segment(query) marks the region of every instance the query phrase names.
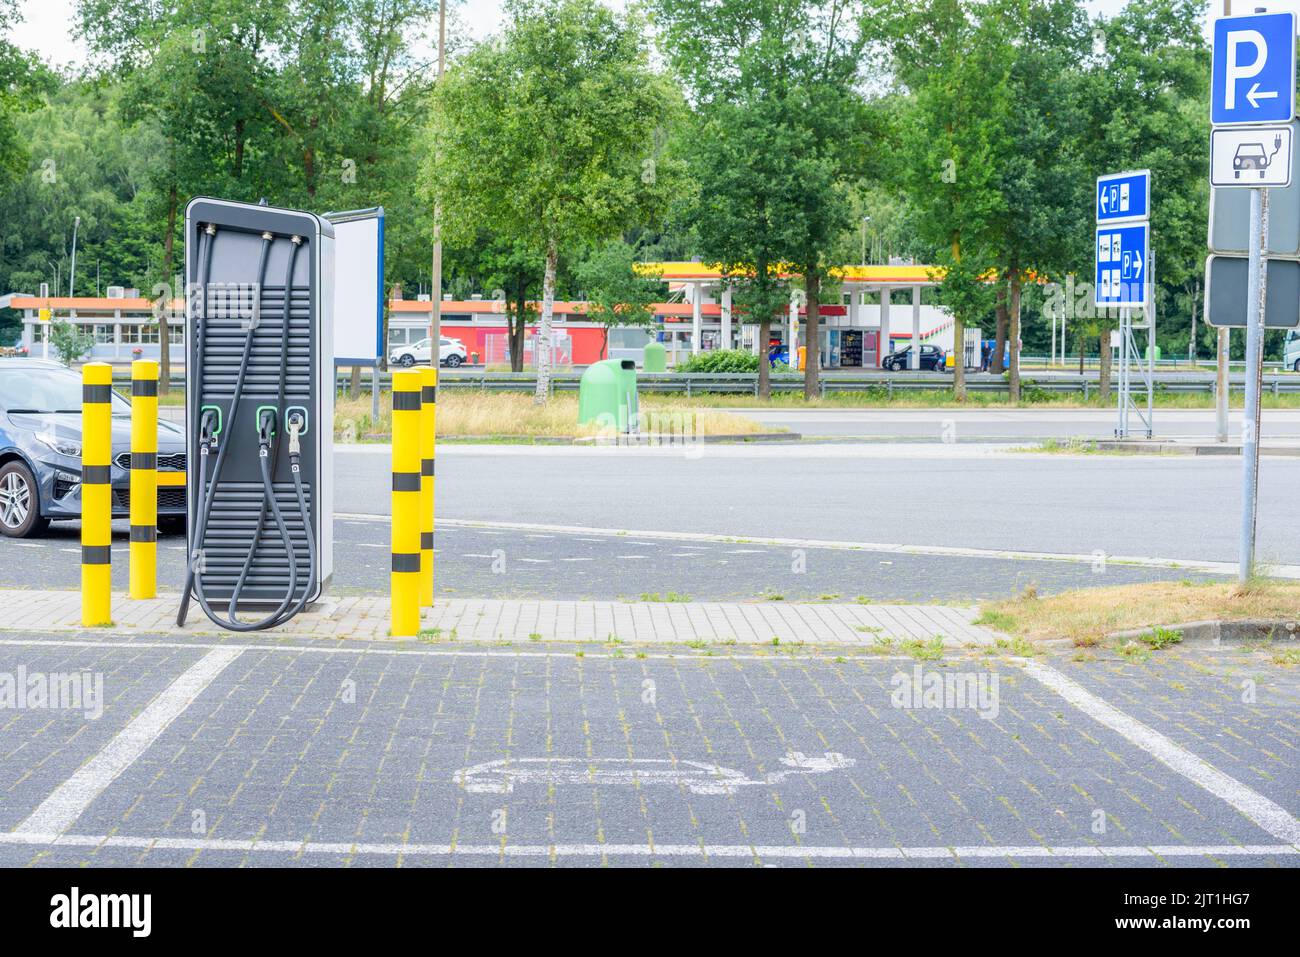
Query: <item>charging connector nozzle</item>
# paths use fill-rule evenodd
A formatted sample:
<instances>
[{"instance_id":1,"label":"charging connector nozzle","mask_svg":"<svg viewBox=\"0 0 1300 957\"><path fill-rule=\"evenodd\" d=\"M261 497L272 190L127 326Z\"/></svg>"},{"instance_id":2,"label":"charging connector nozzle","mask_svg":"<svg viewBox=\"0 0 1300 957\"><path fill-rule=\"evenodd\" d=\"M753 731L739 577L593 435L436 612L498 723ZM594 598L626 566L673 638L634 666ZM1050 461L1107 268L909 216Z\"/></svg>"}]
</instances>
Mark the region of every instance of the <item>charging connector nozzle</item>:
<instances>
[{"instance_id":1,"label":"charging connector nozzle","mask_svg":"<svg viewBox=\"0 0 1300 957\"><path fill-rule=\"evenodd\" d=\"M287 417L286 424L289 436L289 455L294 456L300 454L300 442L299 437L304 424L302 415L297 412L293 412Z\"/></svg>"}]
</instances>

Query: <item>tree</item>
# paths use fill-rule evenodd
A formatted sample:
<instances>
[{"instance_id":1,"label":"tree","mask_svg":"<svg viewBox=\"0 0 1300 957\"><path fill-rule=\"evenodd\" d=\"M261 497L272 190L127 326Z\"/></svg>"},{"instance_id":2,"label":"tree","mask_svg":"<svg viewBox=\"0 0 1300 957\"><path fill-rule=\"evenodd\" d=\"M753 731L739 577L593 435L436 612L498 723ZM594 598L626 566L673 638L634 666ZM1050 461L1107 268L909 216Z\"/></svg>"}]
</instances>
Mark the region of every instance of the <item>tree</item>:
<instances>
[{"instance_id":1,"label":"tree","mask_svg":"<svg viewBox=\"0 0 1300 957\"><path fill-rule=\"evenodd\" d=\"M673 165L666 157L654 158L654 132L670 124L679 101L668 81L651 68L641 20L634 14L620 17L594 0L510 0L507 5L508 24L500 38L481 44L450 69L434 93L432 135L439 149L430 151L427 179L432 200L442 210L442 236L448 243L464 242L480 227L533 251L543 262L542 304L537 337L537 403L545 402L549 396L551 327L560 251L592 244L661 213L672 193Z\"/></svg>"},{"instance_id":2,"label":"tree","mask_svg":"<svg viewBox=\"0 0 1300 957\"><path fill-rule=\"evenodd\" d=\"M654 0L653 7L668 57L692 94L696 110L691 161L700 199L686 216L706 260L721 263L727 275L736 277L745 308L737 315L760 325L761 352L765 355L772 317L782 311L788 298L776 276L785 268L802 275L807 309L806 397L814 397L818 391L819 301L823 282L843 252L842 236L851 224L847 182L861 166L865 148L856 82L863 46L857 13L861 4L844 0ZM768 362L760 362L759 394L769 394Z\"/></svg>"},{"instance_id":3,"label":"tree","mask_svg":"<svg viewBox=\"0 0 1300 957\"><path fill-rule=\"evenodd\" d=\"M1009 72L1011 42L994 16L985 16L987 3L972 4L962 0L880 0L868 15L868 29L890 52L894 77L912 97L911 109L897 124L907 162L897 165L898 182L916 213L916 229L934 249L940 278L939 298L954 317L954 397L965 401L964 336L967 324L984 319L994 304L993 278L999 265L998 228L1007 210L1000 186L1000 160L1011 151L1005 119L1014 104Z\"/></svg>"},{"instance_id":4,"label":"tree","mask_svg":"<svg viewBox=\"0 0 1300 957\"><path fill-rule=\"evenodd\" d=\"M1208 89L1209 55L1202 28L1203 5L1189 0L1133 0L1117 15L1094 22L1096 42L1080 92L1085 116L1080 142L1088 188L1097 175L1132 169L1151 169L1152 186L1151 244L1160 254L1155 275L1159 288L1158 302L1178 302L1177 292L1204 269L1206 222L1208 218L1208 188L1205 172L1205 145L1208 140ZM1104 400L1110 389L1110 332L1118 322L1111 309L1097 315L1096 332L1101 355L1101 392ZM1092 264L1093 239L1090 197L1082 208L1088 211L1074 235L1076 262Z\"/></svg>"},{"instance_id":5,"label":"tree","mask_svg":"<svg viewBox=\"0 0 1300 957\"><path fill-rule=\"evenodd\" d=\"M637 250L620 239L596 247L574 270L574 278L581 288L588 306L586 318L603 326L602 358L608 358L609 330L615 326L651 327L656 319L652 307L663 298L663 283L660 276L637 269Z\"/></svg>"},{"instance_id":6,"label":"tree","mask_svg":"<svg viewBox=\"0 0 1300 957\"><path fill-rule=\"evenodd\" d=\"M800 145L792 127L779 121L782 106L768 99L739 102L720 99L698 108L689 158L693 178L698 184L698 200L684 209L685 224L698 236L699 248L706 260L719 266L726 282L733 284L735 316L742 322L755 323L759 326L759 396L770 396L770 363L766 361L773 317L783 315L792 293L780 270L799 237L789 214L792 190L788 154Z\"/></svg>"},{"instance_id":7,"label":"tree","mask_svg":"<svg viewBox=\"0 0 1300 957\"><path fill-rule=\"evenodd\" d=\"M77 324L63 320L52 321L46 331L50 338L50 342L62 364L70 367L74 361L85 355L94 346L94 338Z\"/></svg>"},{"instance_id":8,"label":"tree","mask_svg":"<svg viewBox=\"0 0 1300 957\"><path fill-rule=\"evenodd\" d=\"M1081 160L1083 125L1083 72L1079 65L1087 59L1092 39L1087 17L1077 0L996 0L981 8L979 16L991 18L1011 41L1006 50L1008 98L999 102L1009 108L1000 116L1005 128L995 142L1006 151L994 159L1003 208L995 223L995 243L999 251L998 302L992 369L1002 371L1004 350L1009 348L1008 375L1011 402L1019 401L1022 287L1028 275L1038 282L1060 278L1074 264L1076 226L1090 208L1091 180Z\"/></svg>"}]
</instances>

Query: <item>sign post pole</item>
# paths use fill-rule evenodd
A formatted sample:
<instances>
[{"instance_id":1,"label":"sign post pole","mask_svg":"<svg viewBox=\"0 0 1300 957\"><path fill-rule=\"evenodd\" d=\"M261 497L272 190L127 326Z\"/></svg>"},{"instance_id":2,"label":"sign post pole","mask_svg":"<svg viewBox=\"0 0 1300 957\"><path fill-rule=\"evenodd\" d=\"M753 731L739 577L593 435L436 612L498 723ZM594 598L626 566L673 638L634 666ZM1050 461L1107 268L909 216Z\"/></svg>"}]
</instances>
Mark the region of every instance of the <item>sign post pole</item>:
<instances>
[{"instance_id":1,"label":"sign post pole","mask_svg":"<svg viewBox=\"0 0 1300 957\"><path fill-rule=\"evenodd\" d=\"M1251 189L1249 261L1248 265L1245 391L1245 405L1242 423L1242 497L1239 581L1245 583L1253 573L1256 537L1259 453L1258 439L1261 421L1260 403L1262 383L1263 324L1267 291L1268 193L1267 189Z\"/></svg>"},{"instance_id":2,"label":"sign post pole","mask_svg":"<svg viewBox=\"0 0 1300 957\"><path fill-rule=\"evenodd\" d=\"M1266 321L1269 243L1269 188L1291 186L1295 111L1297 18L1294 12L1270 13L1258 6L1252 15L1219 17L1213 24L1210 109L1210 179L1212 188L1249 188L1250 204L1246 286L1246 333L1245 406L1242 425L1242 498L1239 579L1244 583L1254 571L1257 522L1260 414L1264 328ZM1220 410L1228 388L1220 374ZM1212 299L1207 280L1207 302ZM1220 432L1225 427L1220 413Z\"/></svg>"},{"instance_id":3,"label":"sign post pole","mask_svg":"<svg viewBox=\"0 0 1300 957\"><path fill-rule=\"evenodd\" d=\"M1216 407L1216 442L1226 444L1228 440L1228 412L1230 381L1228 368L1230 343L1230 330L1224 326L1217 330L1216 343L1217 347L1215 399Z\"/></svg>"}]
</instances>

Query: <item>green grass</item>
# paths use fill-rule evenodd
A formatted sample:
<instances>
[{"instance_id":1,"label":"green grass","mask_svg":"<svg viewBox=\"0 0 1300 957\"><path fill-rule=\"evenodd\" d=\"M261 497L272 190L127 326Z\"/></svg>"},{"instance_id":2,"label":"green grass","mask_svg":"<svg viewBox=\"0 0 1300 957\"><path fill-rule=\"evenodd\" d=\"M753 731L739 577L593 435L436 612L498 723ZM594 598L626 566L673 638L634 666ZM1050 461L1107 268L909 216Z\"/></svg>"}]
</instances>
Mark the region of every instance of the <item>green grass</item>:
<instances>
[{"instance_id":1,"label":"green grass","mask_svg":"<svg viewBox=\"0 0 1300 957\"><path fill-rule=\"evenodd\" d=\"M929 641L923 642L919 639L909 639L902 642L900 646L902 651L919 661L940 659L943 655L944 645L942 636L936 636Z\"/></svg>"},{"instance_id":2,"label":"green grass","mask_svg":"<svg viewBox=\"0 0 1300 957\"><path fill-rule=\"evenodd\" d=\"M1170 645L1180 643L1183 639L1182 631L1156 626L1147 633L1139 636L1142 641L1154 650L1160 650Z\"/></svg>"},{"instance_id":3,"label":"green grass","mask_svg":"<svg viewBox=\"0 0 1300 957\"><path fill-rule=\"evenodd\" d=\"M670 591L664 594L657 593L643 593L639 596L639 600L643 602L660 603L686 603L692 601L689 595Z\"/></svg>"}]
</instances>

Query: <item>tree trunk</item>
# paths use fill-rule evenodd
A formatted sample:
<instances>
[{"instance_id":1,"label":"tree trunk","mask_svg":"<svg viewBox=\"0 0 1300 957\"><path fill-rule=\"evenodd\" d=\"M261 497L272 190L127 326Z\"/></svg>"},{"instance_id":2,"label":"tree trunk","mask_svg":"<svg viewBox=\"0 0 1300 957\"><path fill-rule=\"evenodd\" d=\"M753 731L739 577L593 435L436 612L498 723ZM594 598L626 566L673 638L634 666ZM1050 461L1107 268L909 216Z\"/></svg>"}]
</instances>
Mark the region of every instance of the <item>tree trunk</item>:
<instances>
[{"instance_id":1,"label":"tree trunk","mask_svg":"<svg viewBox=\"0 0 1300 957\"><path fill-rule=\"evenodd\" d=\"M954 399L959 402L964 402L967 396L965 370L964 328L964 320L960 315L954 314L954 377L953 381Z\"/></svg>"},{"instance_id":2,"label":"tree trunk","mask_svg":"<svg viewBox=\"0 0 1300 957\"><path fill-rule=\"evenodd\" d=\"M508 346L510 358L511 372L523 372L524 343L526 331L527 309L526 295L527 291L527 282L521 278L516 285L516 306L513 318L508 316Z\"/></svg>"},{"instance_id":3,"label":"tree trunk","mask_svg":"<svg viewBox=\"0 0 1300 957\"><path fill-rule=\"evenodd\" d=\"M820 398L819 381L819 322L820 318L819 309L820 275L816 270L809 270L805 278L805 289L807 298L806 315L806 341L804 378L805 400ZM792 362L797 361L796 353L790 357Z\"/></svg>"},{"instance_id":4,"label":"tree trunk","mask_svg":"<svg viewBox=\"0 0 1300 957\"><path fill-rule=\"evenodd\" d=\"M765 400L770 398L770 362L768 356L769 349L768 345L771 335L771 316L764 315L761 319L759 325L759 353L758 376L758 397Z\"/></svg>"},{"instance_id":5,"label":"tree trunk","mask_svg":"<svg viewBox=\"0 0 1300 957\"><path fill-rule=\"evenodd\" d=\"M1022 278L1018 268L1013 266L1010 279L1010 305L1009 328L1007 347L1010 351L1008 372L1010 400L1012 404L1018 404L1020 397L1020 357ZM1001 369L1000 363L997 368Z\"/></svg>"},{"instance_id":6,"label":"tree trunk","mask_svg":"<svg viewBox=\"0 0 1300 957\"><path fill-rule=\"evenodd\" d=\"M353 400L360 398L360 383L361 367L353 365L351 369L349 392L349 397Z\"/></svg>"},{"instance_id":7,"label":"tree trunk","mask_svg":"<svg viewBox=\"0 0 1300 957\"><path fill-rule=\"evenodd\" d=\"M518 313L513 317L509 319L508 328L508 346L511 371L517 373L523 371L523 357L525 322L525 315L521 303Z\"/></svg>"},{"instance_id":8,"label":"tree trunk","mask_svg":"<svg viewBox=\"0 0 1300 957\"><path fill-rule=\"evenodd\" d=\"M158 391L159 395L169 394L170 376L170 361L168 313L173 304L169 300L158 313L159 331L159 374ZM169 188L166 232L164 242L163 274L169 284L172 280L174 259L174 236L178 207L178 191L174 182ZM187 291L183 289L171 289L171 297L173 301L178 295L183 299L187 299Z\"/></svg>"},{"instance_id":9,"label":"tree trunk","mask_svg":"<svg viewBox=\"0 0 1300 957\"><path fill-rule=\"evenodd\" d=\"M1099 399L1103 405L1109 401L1111 392L1111 349L1110 340L1111 330L1103 329L1100 335L1099 382Z\"/></svg>"},{"instance_id":10,"label":"tree trunk","mask_svg":"<svg viewBox=\"0 0 1300 957\"><path fill-rule=\"evenodd\" d=\"M990 360L989 371L1000 374L1003 368L1004 358L1004 351L1006 347L1008 321L1007 288L1005 281L999 281L997 291L995 314L995 346Z\"/></svg>"},{"instance_id":11,"label":"tree trunk","mask_svg":"<svg viewBox=\"0 0 1300 957\"><path fill-rule=\"evenodd\" d=\"M534 403L540 405L545 404L549 398L551 370L551 330L556 277L558 262L558 248L555 239L550 239L547 244L543 285L543 298L535 348L536 384Z\"/></svg>"}]
</instances>

